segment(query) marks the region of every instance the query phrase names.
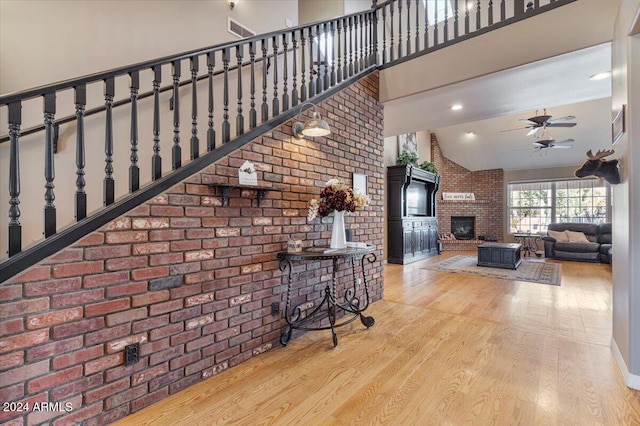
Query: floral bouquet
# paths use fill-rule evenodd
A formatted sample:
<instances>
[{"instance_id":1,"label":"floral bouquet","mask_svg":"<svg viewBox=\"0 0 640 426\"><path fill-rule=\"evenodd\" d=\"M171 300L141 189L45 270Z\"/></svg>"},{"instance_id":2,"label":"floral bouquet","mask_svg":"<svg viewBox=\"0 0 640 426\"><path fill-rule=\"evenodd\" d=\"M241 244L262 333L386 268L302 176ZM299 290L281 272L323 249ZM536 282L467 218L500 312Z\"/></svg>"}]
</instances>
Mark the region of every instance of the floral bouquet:
<instances>
[{"instance_id":1,"label":"floral bouquet","mask_svg":"<svg viewBox=\"0 0 640 426\"><path fill-rule=\"evenodd\" d=\"M321 192L319 198L315 198L309 201L308 220L310 221L319 216L324 218L335 211L342 211L351 212L363 210L370 201L369 197L358 192L354 193L353 189L348 187L343 183L337 179L330 179L327 183L325 187Z\"/></svg>"}]
</instances>

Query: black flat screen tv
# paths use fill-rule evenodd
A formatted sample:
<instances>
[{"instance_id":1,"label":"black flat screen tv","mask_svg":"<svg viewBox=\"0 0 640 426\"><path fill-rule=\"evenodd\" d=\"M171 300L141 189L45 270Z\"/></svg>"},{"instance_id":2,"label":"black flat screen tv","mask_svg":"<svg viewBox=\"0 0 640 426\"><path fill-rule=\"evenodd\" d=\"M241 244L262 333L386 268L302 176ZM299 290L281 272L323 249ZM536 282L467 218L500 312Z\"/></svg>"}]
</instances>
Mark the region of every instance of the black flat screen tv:
<instances>
[{"instance_id":1,"label":"black flat screen tv","mask_svg":"<svg viewBox=\"0 0 640 426\"><path fill-rule=\"evenodd\" d=\"M427 216L427 189L424 184L416 183L412 183L407 186L405 191L406 209L406 216Z\"/></svg>"}]
</instances>

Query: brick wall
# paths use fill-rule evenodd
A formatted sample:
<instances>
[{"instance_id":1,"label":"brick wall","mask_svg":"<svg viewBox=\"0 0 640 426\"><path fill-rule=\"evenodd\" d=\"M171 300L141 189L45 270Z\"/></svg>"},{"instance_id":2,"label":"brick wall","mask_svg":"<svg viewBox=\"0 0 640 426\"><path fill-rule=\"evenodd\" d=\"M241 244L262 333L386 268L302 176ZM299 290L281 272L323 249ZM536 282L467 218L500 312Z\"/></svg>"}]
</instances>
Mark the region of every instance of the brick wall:
<instances>
[{"instance_id":1,"label":"brick wall","mask_svg":"<svg viewBox=\"0 0 640 426\"><path fill-rule=\"evenodd\" d=\"M285 287L276 257L289 236L304 240L305 245L326 245L330 237L331 217L307 222L307 200L318 195L326 180L336 177L350 184L353 172L366 173L372 203L366 210L346 217L346 226L354 229L356 239L382 246L383 166L382 107L378 100L378 74L371 75L319 104L319 109L334 131L329 137L303 141L292 138L290 122L254 140L240 150L186 180L0 286L0 402L30 403L29 412L0 411L0 424L106 424L275 347L284 321L270 310L272 301L283 305ZM261 183L274 187L258 207L252 190L233 190L226 206L209 183L237 182L237 169L246 159L255 162ZM309 285L293 292L293 299L313 305L330 276L329 262L314 262L295 269ZM380 259L371 265L369 278L371 299L375 301L383 297L382 267ZM142 359L136 365L124 366L124 346L139 341ZM35 402L59 403L50 411L33 411Z\"/></svg>"},{"instance_id":2,"label":"brick wall","mask_svg":"<svg viewBox=\"0 0 640 426\"><path fill-rule=\"evenodd\" d=\"M432 160L435 164L442 178L439 190L438 215L439 232L450 232L451 216L476 216L475 229L476 236L492 236L503 242L504 215L503 210L503 170L499 169L476 171L470 171L448 159L443 156L438 143L436 135L432 133L431 140ZM442 192L475 193L475 201L442 201ZM448 247L446 243L442 249L447 250L455 246Z\"/></svg>"}]
</instances>

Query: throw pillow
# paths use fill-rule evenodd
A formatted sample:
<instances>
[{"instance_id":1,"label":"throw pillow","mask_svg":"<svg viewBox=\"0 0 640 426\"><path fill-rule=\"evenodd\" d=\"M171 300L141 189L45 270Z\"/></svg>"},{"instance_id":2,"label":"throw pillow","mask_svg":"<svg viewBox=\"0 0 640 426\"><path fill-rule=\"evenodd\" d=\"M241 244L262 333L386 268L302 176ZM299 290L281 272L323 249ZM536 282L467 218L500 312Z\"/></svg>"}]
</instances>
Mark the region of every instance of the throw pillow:
<instances>
[{"instance_id":1,"label":"throw pillow","mask_svg":"<svg viewBox=\"0 0 640 426\"><path fill-rule=\"evenodd\" d=\"M565 231L568 238L569 242L582 243L588 243L590 242L586 237L584 233L580 232L568 231L569 230Z\"/></svg>"},{"instance_id":2,"label":"throw pillow","mask_svg":"<svg viewBox=\"0 0 640 426\"><path fill-rule=\"evenodd\" d=\"M550 230L549 229L548 234L558 242L569 242L569 239L566 234L565 231L554 231Z\"/></svg>"}]
</instances>

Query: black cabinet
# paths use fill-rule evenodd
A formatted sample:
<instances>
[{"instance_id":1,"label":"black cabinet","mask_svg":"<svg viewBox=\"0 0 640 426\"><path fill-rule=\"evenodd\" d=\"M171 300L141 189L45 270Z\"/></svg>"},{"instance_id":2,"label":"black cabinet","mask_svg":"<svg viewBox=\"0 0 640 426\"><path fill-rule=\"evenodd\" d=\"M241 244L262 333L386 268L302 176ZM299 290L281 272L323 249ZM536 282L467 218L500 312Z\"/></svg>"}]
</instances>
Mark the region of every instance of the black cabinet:
<instances>
[{"instance_id":1,"label":"black cabinet","mask_svg":"<svg viewBox=\"0 0 640 426\"><path fill-rule=\"evenodd\" d=\"M432 256L438 253L437 243L438 229L436 214L436 195L441 177L413 166L390 166L388 172L388 263L406 264Z\"/></svg>"}]
</instances>

